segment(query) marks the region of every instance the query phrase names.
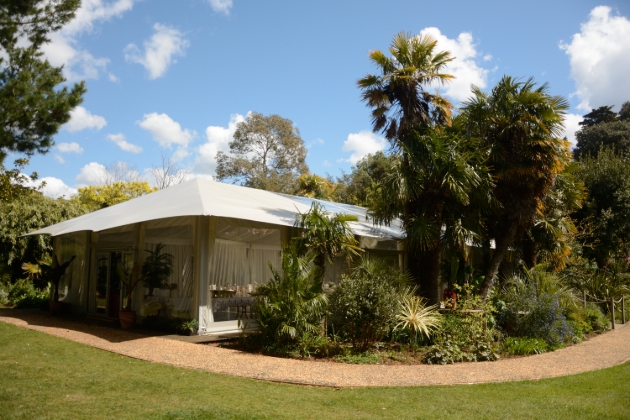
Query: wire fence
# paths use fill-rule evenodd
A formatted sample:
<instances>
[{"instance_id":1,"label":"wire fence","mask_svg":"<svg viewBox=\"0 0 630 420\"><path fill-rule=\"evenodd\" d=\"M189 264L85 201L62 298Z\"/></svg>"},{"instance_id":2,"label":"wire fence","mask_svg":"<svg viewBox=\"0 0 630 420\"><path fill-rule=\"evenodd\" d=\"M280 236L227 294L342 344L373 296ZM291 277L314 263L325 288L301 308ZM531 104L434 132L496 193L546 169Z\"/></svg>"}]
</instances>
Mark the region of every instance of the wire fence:
<instances>
[{"instance_id":1,"label":"wire fence","mask_svg":"<svg viewBox=\"0 0 630 420\"><path fill-rule=\"evenodd\" d=\"M615 329L615 308L616 304L621 304L621 308L622 324L626 324L625 307L625 296L623 295L617 300L613 297L606 299L600 299L590 295L586 291L582 291L583 297L583 304L585 309L588 302L589 303L603 303L609 305L611 321L611 325L613 330ZM587 297L590 299L588 301Z\"/></svg>"}]
</instances>

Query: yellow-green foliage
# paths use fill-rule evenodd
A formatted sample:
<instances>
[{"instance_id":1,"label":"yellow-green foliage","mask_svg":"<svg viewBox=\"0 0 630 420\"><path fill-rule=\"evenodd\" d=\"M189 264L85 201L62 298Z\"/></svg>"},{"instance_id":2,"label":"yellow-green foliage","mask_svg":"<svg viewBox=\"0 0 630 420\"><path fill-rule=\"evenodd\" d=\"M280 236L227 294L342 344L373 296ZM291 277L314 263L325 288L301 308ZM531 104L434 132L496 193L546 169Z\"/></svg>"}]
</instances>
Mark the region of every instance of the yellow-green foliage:
<instances>
[{"instance_id":1,"label":"yellow-green foliage","mask_svg":"<svg viewBox=\"0 0 630 420\"><path fill-rule=\"evenodd\" d=\"M115 182L109 185L95 186L90 186L79 188L77 196L72 199L93 211L111 206L157 191L157 188L153 188L146 182Z\"/></svg>"}]
</instances>

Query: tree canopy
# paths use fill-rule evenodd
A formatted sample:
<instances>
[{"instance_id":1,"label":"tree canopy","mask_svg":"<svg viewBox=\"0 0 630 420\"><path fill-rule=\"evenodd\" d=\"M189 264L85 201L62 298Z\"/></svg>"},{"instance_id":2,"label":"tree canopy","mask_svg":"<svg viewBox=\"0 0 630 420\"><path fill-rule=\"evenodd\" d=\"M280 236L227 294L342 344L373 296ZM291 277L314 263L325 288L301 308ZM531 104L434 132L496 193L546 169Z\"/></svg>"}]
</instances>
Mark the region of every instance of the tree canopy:
<instances>
[{"instance_id":1,"label":"tree canopy","mask_svg":"<svg viewBox=\"0 0 630 420\"><path fill-rule=\"evenodd\" d=\"M389 172L394 162L398 157L394 154L387 155L382 152L378 152L366 156L353 166L349 174L345 173L340 177L337 178L335 186L335 199L340 202L368 207L371 200L370 193L375 185L382 181Z\"/></svg>"},{"instance_id":2,"label":"tree canopy","mask_svg":"<svg viewBox=\"0 0 630 420\"><path fill-rule=\"evenodd\" d=\"M72 201L80 204L91 211L97 210L111 206L157 191L157 188L153 188L146 182L133 181L135 182L115 182L111 184L98 186L90 186L79 188L77 196L73 197Z\"/></svg>"},{"instance_id":3,"label":"tree canopy","mask_svg":"<svg viewBox=\"0 0 630 420\"><path fill-rule=\"evenodd\" d=\"M308 172L308 167L305 161L307 152L298 129L294 126L291 120L283 118L278 115L265 116L259 113L249 113L245 121L238 124L233 141L229 143L230 153L218 152L216 157L218 164L216 171L216 178L220 181L230 181L245 186L277 192L290 193L294 190L298 177Z\"/></svg>"},{"instance_id":4,"label":"tree canopy","mask_svg":"<svg viewBox=\"0 0 630 420\"><path fill-rule=\"evenodd\" d=\"M604 106L593 110L584 116L584 120L579 124L583 127L576 134L577 144L573 151L575 159L579 160L588 155L596 156L599 152L601 147L612 148L619 152L630 152L630 102L625 102L622 106L618 114L612 111L613 106Z\"/></svg>"},{"instance_id":5,"label":"tree canopy","mask_svg":"<svg viewBox=\"0 0 630 420\"><path fill-rule=\"evenodd\" d=\"M570 159L568 142L560 138L564 127L564 116L569 106L563 96L550 96L548 84L537 86L533 79L520 80L505 75L488 94L473 86L473 97L464 103L462 109L462 123L467 136L476 137L490 152L488 162L495 186L492 193L499 204L486 220L489 237L495 240L496 246L490 262L485 269L485 278L480 291L485 297L492 286L500 265L508 249L519 235L532 227L537 212L544 207L544 200L554 183L556 176L564 170Z\"/></svg>"},{"instance_id":6,"label":"tree canopy","mask_svg":"<svg viewBox=\"0 0 630 420\"><path fill-rule=\"evenodd\" d=\"M630 241L630 157L626 152L616 153L610 149L603 149L595 156L586 156L579 163L576 175L583 181L588 193L582 208L575 213L575 217L582 228L581 238L584 243L583 252L586 257L595 260L600 268L604 267L610 259L620 255L626 258Z\"/></svg>"},{"instance_id":7,"label":"tree canopy","mask_svg":"<svg viewBox=\"0 0 630 420\"><path fill-rule=\"evenodd\" d=\"M35 262L41 260L45 255L52 252L52 241L50 236L44 235L21 237L23 234L61 222L65 220L85 214L87 210L78 203L62 199L51 199L36 191L30 190L18 199L6 202L0 202L0 259L4 263L10 266L12 270L12 277L16 279L22 277L21 264L25 262Z\"/></svg>"},{"instance_id":8,"label":"tree canopy","mask_svg":"<svg viewBox=\"0 0 630 420\"><path fill-rule=\"evenodd\" d=\"M414 127L435 123L447 124L450 119L452 106L450 102L436 93L431 93L428 89L429 85L446 83L455 77L442 72L453 58L448 51L436 52L437 40L429 35L412 36L402 32L395 35L389 50L391 57L387 57L383 52L376 50L370 52L369 58L377 67L381 75L369 74L358 80L357 84L362 91L362 99L372 110L372 124L374 132L383 132L386 138L391 141L400 140Z\"/></svg>"},{"instance_id":9,"label":"tree canopy","mask_svg":"<svg viewBox=\"0 0 630 420\"><path fill-rule=\"evenodd\" d=\"M46 153L54 143L53 137L61 125L70 119L70 111L82 102L82 97L86 90L83 81L70 87L58 87L65 81L61 67L54 67L42 57L41 46L49 41L48 35L58 30L72 19L80 4L80 0L26 0L20 1L0 0L0 164L8 152L16 152L31 155L35 153Z\"/></svg>"}]
</instances>

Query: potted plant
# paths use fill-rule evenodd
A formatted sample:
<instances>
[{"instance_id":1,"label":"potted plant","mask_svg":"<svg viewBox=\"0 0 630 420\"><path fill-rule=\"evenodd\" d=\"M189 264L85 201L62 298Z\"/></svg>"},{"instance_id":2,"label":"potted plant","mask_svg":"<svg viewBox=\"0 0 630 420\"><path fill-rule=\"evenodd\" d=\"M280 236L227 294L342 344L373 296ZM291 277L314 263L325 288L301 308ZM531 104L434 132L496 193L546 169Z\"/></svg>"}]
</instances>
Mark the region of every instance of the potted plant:
<instances>
[{"instance_id":1,"label":"potted plant","mask_svg":"<svg viewBox=\"0 0 630 420\"><path fill-rule=\"evenodd\" d=\"M149 290L148 296L153 296L154 289L159 288L168 288L172 291L167 282L172 273L173 259L173 255L166 253L162 253L165 245L159 242L156 246L154 251L144 250L150 254L146 258L142 266L141 273L142 278L145 288L146 286Z\"/></svg>"},{"instance_id":2,"label":"potted plant","mask_svg":"<svg viewBox=\"0 0 630 420\"><path fill-rule=\"evenodd\" d=\"M52 314L60 314L62 311L62 307L63 303L59 301L59 284L61 279L76 256L72 256L69 260L60 265L56 254L53 254L52 260L46 259L39 261L40 268L43 275L54 287L52 299L49 303L49 309Z\"/></svg>"},{"instance_id":3,"label":"potted plant","mask_svg":"<svg viewBox=\"0 0 630 420\"><path fill-rule=\"evenodd\" d=\"M198 322L196 319L192 319L184 322L183 321L180 327L180 334L182 335L191 336L195 331L198 327Z\"/></svg>"},{"instance_id":4,"label":"potted plant","mask_svg":"<svg viewBox=\"0 0 630 420\"><path fill-rule=\"evenodd\" d=\"M137 275L137 265L134 261L131 265L121 259L117 263L117 273L121 282L123 282L126 286L126 304L123 310L119 310L119 319L121 328L126 329L132 328L135 324L136 312L132 310L132 294L135 288L142 278L143 277Z\"/></svg>"}]
</instances>

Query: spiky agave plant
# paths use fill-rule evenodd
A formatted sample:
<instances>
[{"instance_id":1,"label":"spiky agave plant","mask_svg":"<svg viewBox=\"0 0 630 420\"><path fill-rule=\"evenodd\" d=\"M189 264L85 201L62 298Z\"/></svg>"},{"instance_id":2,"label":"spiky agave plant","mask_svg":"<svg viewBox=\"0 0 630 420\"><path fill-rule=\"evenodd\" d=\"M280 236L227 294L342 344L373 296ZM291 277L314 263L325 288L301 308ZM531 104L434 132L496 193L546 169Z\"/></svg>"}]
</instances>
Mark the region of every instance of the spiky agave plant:
<instances>
[{"instance_id":1,"label":"spiky agave plant","mask_svg":"<svg viewBox=\"0 0 630 420\"><path fill-rule=\"evenodd\" d=\"M408 329L413 333L413 339L417 342L419 336L423 334L429 338L433 330L439 328L441 321L441 316L437 310L437 305L425 306L425 300L420 297L411 295L407 295L402 299L400 313L395 317L399 322L394 329ZM410 344L412 337L410 334Z\"/></svg>"}]
</instances>

